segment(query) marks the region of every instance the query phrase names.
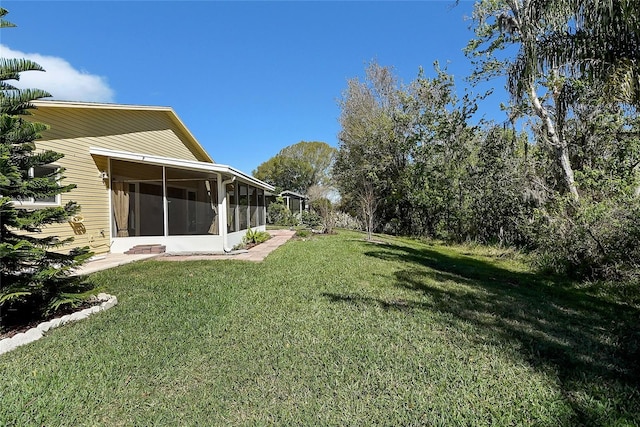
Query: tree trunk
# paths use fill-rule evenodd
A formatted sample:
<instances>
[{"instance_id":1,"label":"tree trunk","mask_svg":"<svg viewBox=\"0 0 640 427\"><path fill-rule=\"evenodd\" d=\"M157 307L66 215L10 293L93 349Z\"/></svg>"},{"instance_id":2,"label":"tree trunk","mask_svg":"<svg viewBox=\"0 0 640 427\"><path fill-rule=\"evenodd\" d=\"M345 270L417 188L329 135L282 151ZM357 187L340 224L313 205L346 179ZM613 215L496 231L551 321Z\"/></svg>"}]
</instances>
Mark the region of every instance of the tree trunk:
<instances>
[{"instance_id":1,"label":"tree trunk","mask_svg":"<svg viewBox=\"0 0 640 427\"><path fill-rule=\"evenodd\" d=\"M556 160L561 168L563 173L564 179L568 189L574 201L579 201L579 195L575 182L573 169L570 162L568 147L565 140L560 137L552 120L536 93L535 87L533 81L529 85L529 96L531 100L534 111L542 121L544 129L554 149Z\"/></svg>"},{"instance_id":2,"label":"tree trunk","mask_svg":"<svg viewBox=\"0 0 640 427\"><path fill-rule=\"evenodd\" d=\"M635 188L634 193L634 197L640 197L640 183L638 183ZM640 161L639 163L635 163L637 164L632 168L634 171L640 166ZM638 176L637 173L636 171L636 176Z\"/></svg>"},{"instance_id":3,"label":"tree trunk","mask_svg":"<svg viewBox=\"0 0 640 427\"><path fill-rule=\"evenodd\" d=\"M378 201L376 200L375 191L372 183L368 181L364 183L362 193L360 196L360 205L367 230L367 237L368 241L372 241L372 236L374 225L374 217L377 209Z\"/></svg>"}]
</instances>

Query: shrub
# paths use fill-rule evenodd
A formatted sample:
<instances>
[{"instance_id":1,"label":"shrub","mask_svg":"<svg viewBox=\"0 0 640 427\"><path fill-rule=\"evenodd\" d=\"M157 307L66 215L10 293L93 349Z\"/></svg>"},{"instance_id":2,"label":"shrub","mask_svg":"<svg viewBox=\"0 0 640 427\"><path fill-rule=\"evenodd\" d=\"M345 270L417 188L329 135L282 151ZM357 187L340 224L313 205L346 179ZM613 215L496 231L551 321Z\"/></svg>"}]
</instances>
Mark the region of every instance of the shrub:
<instances>
[{"instance_id":1,"label":"shrub","mask_svg":"<svg viewBox=\"0 0 640 427\"><path fill-rule=\"evenodd\" d=\"M311 201L311 207L313 211L317 212L321 219L322 223L321 222L323 233L331 234L335 225L334 224L335 217L334 216L333 206L331 202L328 198L322 198Z\"/></svg>"},{"instance_id":2,"label":"shrub","mask_svg":"<svg viewBox=\"0 0 640 427\"><path fill-rule=\"evenodd\" d=\"M537 262L545 270L568 275L578 279L595 279L638 282L640 275L639 269L640 261L640 203L635 197L621 200L591 201L583 200L577 205L564 198L556 203L551 213L539 217L540 231L538 235Z\"/></svg>"},{"instance_id":3,"label":"shrub","mask_svg":"<svg viewBox=\"0 0 640 427\"><path fill-rule=\"evenodd\" d=\"M356 218L352 216L345 212L340 211L336 211L334 214L334 221L335 227L340 228L354 230L362 230L363 228L361 222Z\"/></svg>"},{"instance_id":4,"label":"shrub","mask_svg":"<svg viewBox=\"0 0 640 427\"><path fill-rule=\"evenodd\" d=\"M267 209L267 220L269 224L272 224L284 226L293 226L298 225L299 221L284 204L280 197L278 201L270 203Z\"/></svg>"},{"instance_id":5,"label":"shrub","mask_svg":"<svg viewBox=\"0 0 640 427\"><path fill-rule=\"evenodd\" d=\"M313 211L303 211L301 217L301 223L308 227L313 228L320 226L322 223L322 218L317 212Z\"/></svg>"}]
</instances>

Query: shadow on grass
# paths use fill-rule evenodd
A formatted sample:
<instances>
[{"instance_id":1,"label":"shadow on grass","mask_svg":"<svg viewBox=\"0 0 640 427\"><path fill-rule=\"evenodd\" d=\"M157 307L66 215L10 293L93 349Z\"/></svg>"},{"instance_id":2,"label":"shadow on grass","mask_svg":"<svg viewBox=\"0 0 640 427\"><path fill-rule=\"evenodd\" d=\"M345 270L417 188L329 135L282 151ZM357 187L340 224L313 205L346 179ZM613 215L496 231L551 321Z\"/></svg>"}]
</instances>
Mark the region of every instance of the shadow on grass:
<instances>
[{"instance_id":1,"label":"shadow on grass","mask_svg":"<svg viewBox=\"0 0 640 427\"><path fill-rule=\"evenodd\" d=\"M75 312L82 308L86 308L95 304L87 301L91 294L97 294L100 290L95 283L83 277L77 276L64 279L55 285L49 284L50 288L45 291L37 292L26 298L17 298L4 304L0 309L0 339L20 332L24 332L31 328L36 326L41 322ZM63 302L55 308L49 308L49 302L57 295Z\"/></svg>"},{"instance_id":2,"label":"shadow on grass","mask_svg":"<svg viewBox=\"0 0 640 427\"><path fill-rule=\"evenodd\" d=\"M640 414L640 309L626 304L592 296L570 282L502 268L482 259L442 252L430 248L418 249L400 244L372 245L366 255L407 266L395 273L395 286L416 293L416 298L387 301L358 295L325 294L331 301L377 306L389 310L428 310L447 314L457 322L465 322L474 326L477 342L499 344L503 343L516 344L523 356L534 368L555 373L566 399L574 408L576 424L589 425L616 422L634 422Z\"/></svg>"}]
</instances>

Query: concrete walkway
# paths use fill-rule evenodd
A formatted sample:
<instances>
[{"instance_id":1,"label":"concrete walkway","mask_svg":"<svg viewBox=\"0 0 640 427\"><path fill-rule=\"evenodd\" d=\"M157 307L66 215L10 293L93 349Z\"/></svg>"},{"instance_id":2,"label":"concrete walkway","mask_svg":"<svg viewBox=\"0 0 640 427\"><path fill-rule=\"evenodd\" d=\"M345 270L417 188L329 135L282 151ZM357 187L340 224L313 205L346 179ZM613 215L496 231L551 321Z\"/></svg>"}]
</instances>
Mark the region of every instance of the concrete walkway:
<instances>
[{"instance_id":1,"label":"concrete walkway","mask_svg":"<svg viewBox=\"0 0 640 427\"><path fill-rule=\"evenodd\" d=\"M79 268L72 274L77 276L84 275L111 268L137 261L153 258L158 256L158 254L140 254L136 255L116 254L109 253L105 254L96 255L94 259L89 261Z\"/></svg>"},{"instance_id":2,"label":"concrete walkway","mask_svg":"<svg viewBox=\"0 0 640 427\"><path fill-rule=\"evenodd\" d=\"M181 255L159 254L142 254L136 255L114 254L110 253L106 254L97 255L94 260L88 262L74 272L74 275L84 275L138 261L153 258L157 260L166 261L205 260L222 260L227 259L259 262L263 260L274 250L288 241L295 233L295 231L289 230L267 230L272 237L267 241L252 248L245 252L232 255L228 254L195 254Z\"/></svg>"}]
</instances>

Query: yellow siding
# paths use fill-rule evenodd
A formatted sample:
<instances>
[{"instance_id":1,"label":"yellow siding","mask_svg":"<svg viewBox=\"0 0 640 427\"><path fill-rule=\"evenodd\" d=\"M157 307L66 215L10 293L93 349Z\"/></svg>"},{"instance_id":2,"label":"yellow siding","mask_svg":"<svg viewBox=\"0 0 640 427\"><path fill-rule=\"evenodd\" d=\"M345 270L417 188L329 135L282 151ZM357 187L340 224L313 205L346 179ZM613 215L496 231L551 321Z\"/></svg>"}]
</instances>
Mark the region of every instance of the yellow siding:
<instances>
[{"instance_id":1,"label":"yellow siding","mask_svg":"<svg viewBox=\"0 0 640 427\"><path fill-rule=\"evenodd\" d=\"M178 128L171 118L170 111L148 110L125 110L113 109L48 107L42 105L34 112L33 119L50 125L51 129L44 133L44 139L51 140L63 140L68 141L68 145L76 146L76 152L90 146L189 160L207 161L193 149L189 148L191 144L189 140ZM61 150L68 147L61 146Z\"/></svg>"},{"instance_id":2,"label":"yellow siding","mask_svg":"<svg viewBox=\"0 0 640 427\"><path fill-rule=\"evenodd\" d=\"M42 235L55 235L61 238L74 237L75 241L71 247L80 246L90 246L93 252L98 253L108 252L111 239L110 234L109 195L108 180L103 180L99 172L108 170L108 161L105 157L89 155L89 147L95 147L141 153L187 160L207 161L194 149L189 148L190 142L171 119L170 112L149 110L143 111L98 109L92 108L68 108L40 106L29 119L45 123L50 127L37 142L37 149L49 149L66 154L56 163L65 168L63 184L76 184L77 188L68 193L62 195L62 205L72 200L80 204L83 220L84 233L76 234L69 223L47 226Z\"/></svg>"},{"instance_id":3,"label":"yellow siding","mask_svg":"<svg viewBox=\"0 0 640 427\"><path fill-rule=\"evenodd\" d=\"M80 234L74 233L74 228L68 223L50 225L43 229L42 235L55 235L61 238L74 237L74 243L62 249L79 246L90 246L92 251L96 253L108 252L110 241L108 190L108 182L102 180L99 174L100 170L107 170L107 158L92 158L87 149L86 156L76 152L68 154L56 163L65 169L62 184L74 183L78 187L69 192L61 195L62 206L72 200L81 205L81 214L84 219L80 227L76 227ZM56 141L45 141L38 143L38 148L47 149L64 152L58 145Z\"/></svg>"}]
</instances>

